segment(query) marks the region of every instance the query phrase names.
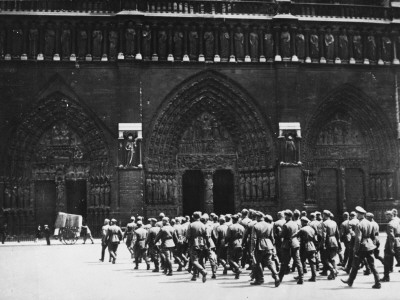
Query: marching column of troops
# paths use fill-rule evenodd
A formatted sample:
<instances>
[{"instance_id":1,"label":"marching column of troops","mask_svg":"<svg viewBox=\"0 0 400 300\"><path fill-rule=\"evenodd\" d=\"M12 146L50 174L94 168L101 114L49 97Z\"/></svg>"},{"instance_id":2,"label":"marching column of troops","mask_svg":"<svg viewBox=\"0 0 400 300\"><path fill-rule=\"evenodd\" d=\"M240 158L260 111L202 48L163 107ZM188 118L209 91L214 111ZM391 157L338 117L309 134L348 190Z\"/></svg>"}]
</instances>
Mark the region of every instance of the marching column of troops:
<instances>
[{"instance_id":1,"label":"marching column of troops","mask_svg":"<svg viewBox=\"0 0 400 300\"><path fill-rule=\"evenodd\" d=\"M265 267L269 270L276 286L280 285L285 275L297 270L297 284L304 284L304 274L308 273L307 262L312 276L307 280L314 283L317 279L317 272L329 280L335 280L338 274L338 266L349 275L348 279L341 281L351 287L359 270L365 268L364 275L373 274L375 283L372 287L377 289L381 288L381 282L390 282L390 273L393 272L394 257L397 261L396 267L400 266L400 220L395 209L386 212L387 222L387 239L385 245L383 258L379 256L379 226L374 220L374 215L357 206L354 212L342 214L344 221L338 226L332 213L327 210L311 213L308 219L306 212L286 210L278 212L278 220L274 221L272 217L259 211L243 209L241 213L221 215L194 212L192 216L168 218L162 212L157 219L153 218L148 219L148 224L144 225L142 217L131 217L124 234L115 219L105 219L102 229L102 248L100 261L104 261L105 250L108 248L111 263L116 263L118 244L124 240L137 270L140 263L144 261L149 271L154 264L153 272L162 272L168 276L172 276L174 272L172 268L174 262L179 263L176 272L186 270L192 274L191 280L195 281L201 276L204 283L207 279L206 263L209 262L211 269L211 278L216 279L218 268L222 268L222 274L227 275L228 271L233 272L235 279L239 279L243 268L250 270L251 285L260 285L264 283ZM375 266L375 258L384 265L384 275L380 279Z\"/></svg>"}]
</instances>

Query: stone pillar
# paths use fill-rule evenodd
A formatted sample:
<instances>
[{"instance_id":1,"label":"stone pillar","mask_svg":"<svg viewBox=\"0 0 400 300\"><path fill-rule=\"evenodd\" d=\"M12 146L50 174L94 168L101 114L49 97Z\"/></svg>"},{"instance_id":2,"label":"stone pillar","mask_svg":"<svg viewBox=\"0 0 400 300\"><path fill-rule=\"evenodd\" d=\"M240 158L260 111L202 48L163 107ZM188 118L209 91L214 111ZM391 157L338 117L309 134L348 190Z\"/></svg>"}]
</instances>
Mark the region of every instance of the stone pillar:
<instances>
[{"instance_id":1,"label":"stone pillar","mask_svg":"<svg viewBox=\"0 0 400 300\"><path fill-rule=\"evenodd\" d=\"M220 62L221 60L221 58L219 54L219 29L218 25L215 25L214 28L214 54L215 52L214 58L214 62Z\"/></svg>"},{"instance_id":2,"label":"stone pillar","mask_svg":"<svg viewBox=\"0 0 400 300\"><path fill-rule=\"evenodd\" d=\"M259 31L258 29L259 43L259 49L260 53L259 58L259 62L266 62L266 58L264 52L264 30L265 30L264 26L260 26Z\"/></svg>"},{"instance_id":3,"label":"stone pillar","mask_svg":"<svg viewBox=\"0 0 400 300\"><path fill-rule=\"evenodd\" d=\"M275 58L274 60L279 62L282 61L282 58L280 54L280 26L276 26L274 27L275 35Z\"/></svg>"},{"instance_id":4,"label":"stone pillar","mask_svg":"<svg viewBox=\"0 0 400 300\"><path fill-rule=\"evenodd\" d=\"M234 29L235 28L231 27L230 34L230 55L229 62L236 62L236 59L234 49Z\"/></svg>"},{"instance_id":5,"label":"stone pillar","mask_svg":"<svg viewBox=\"0 0 400 300\"><path fill-rule=\"evenodd\" d=\"M320 63L326 63L325 52L325 42L324 44L325 38L325 32L323 28L321 28L319 32L319 39L320 57Z\"/></svg>"},{"instance_id":6,"label":"stone pillar","mask_svg":"<svg viewBox=\"0 0 400 300\"><path fill-rule=\"evenodd\" d=\"M364 60L363 61L364 64L368 64L370 63L368 58L367 57L367 38L368 32L365 30L363 30L361 34L362 38L363 51L362 49L362 51Z\"/></svg>"},{"instance_id":7,"label":"stone pillar","mask_svg":"<svg viewBox=\"0 0 400 300\"><path fill-rule=\"evenodd\" d=\"M157 42L157 34L156 36L157 30L157 24L154 24L150 27L152 28L151 45L152 56L151 60L154 61L158 61Z\"/></svg>"},{"instance_id":8,"label":"stone pillar","mask_svg":"<svg viewBox=\"0 0 400 300\"><path fill-rule=\"evenodd\" d=\"M309 52L310 35L310 30L307 26L304 31L305 39L305 63L311 63L310 50Z\"/></svg>"},{"instance_id":9,"label":"stone pillar","mask_svg":"<svg viewBox=\"0 0 400 300\"><path fill-rule=\"evenodd\" d=\"M135 59L138 60L142 60L141 47L141 41L142 33L141 28L142 30L142 24L138 23L136 26L136 31L137 43L137 52L135 56Z\"/></svg>"},{"instance_id":10,"label":"stone pillar","mask_svg":"<svg viewBox=\"0 0 400 300\"><path fill-rule=\"evenodd\" d=\"M167 41L168 51L167 61L173 62L174 61L173 50L173 28L172 24L168 24L167 29L168 27L167 34Z\"/></svg>"},{"instance_id":11,"label":"stone pillar","mask_svg":"<svg viewBox=\"0 0 400 300\"><path fill-rule=\"evenodd\" d=\"M296 31L297 29L293 24L289 29L290 36L291 42L290 42L292 58L291 59L292 62L297 62L299 61L298 58L296 51L295 38L296 40Z\"/></svg>"},{"instance_id":12,"label":"stone pillar","mask_svg":"<svg viewBox=\"0 0 400 300\"><path fill-rule=\"evenodd\" d=\"M398 48L397 42L398 38L397 38L399 33L397 32L399 31L394 31L391 33L391 37L393 46L393 59L392 63L396 65L400 64L399 58L397 56L397 46Z\"/></svg>"},{"instance_id":13,"label":"stone pillar","mask_svg":"<svg viewBox=\"0 0 400 300\"><path fill-rule=\"evenodd\" d=\"M184 24L183 29L183 57L182 61L184 62L188 62L190 61L188 53L188 24Z\"/></svg>"},{"instance_id":14,"label":"stone pillar","mask_svg":"<svg viewBox=\"0 0 400 300\"><path fill-rule=\"evenodd\" d=\"M349 52L349 63L351 64L355 64L354 51L353 41L354 31L352 30L348 30Z\"/></svg>"},{"instance_id":15,"label":"stone pillar","mask_svg":"<svg viewBox=\"0 0 400 300\"><path fill-rule=\"evenodd\" d=\"M204 37L204 26L205 25L201 24L199 26L199 54L198 61L201 62L205 62L204 49L203 43Z\"/></svg>"},{"instance_id":16,"label":"stone pillar","mask_svg":"<svg viewBox=\"0 0 400 300\"><path fill-rule=\"evenodd\" d=\"M251 59L249 53L249 28L248 26L244 26L244 46L245 56L244 61L247 62L251 62Z\"/></svg>"}]
</instances>

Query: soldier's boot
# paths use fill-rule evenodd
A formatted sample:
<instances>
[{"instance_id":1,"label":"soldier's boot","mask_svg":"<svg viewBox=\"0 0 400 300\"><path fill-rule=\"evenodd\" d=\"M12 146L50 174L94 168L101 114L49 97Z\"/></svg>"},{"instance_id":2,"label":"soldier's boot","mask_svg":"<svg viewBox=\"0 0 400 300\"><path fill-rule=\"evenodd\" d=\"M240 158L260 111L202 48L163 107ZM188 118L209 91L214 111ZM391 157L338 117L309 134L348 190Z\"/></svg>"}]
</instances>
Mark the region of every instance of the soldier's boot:
<instances>
[{"instance_id":1,"label":"soldier's boot","mask_svg":"<svg viewBox=\"0 0 400 300\"><path fill-rule=\"evenodd\" d=\"M212 265L211 267L212 271L212 277L210 278L215 279L216 279L216 275L217 267L216 265Z\"/></svg>"},{"instance_id":2,"label":"soldier's boot","mask_svg":"<svg viewBox=\"0 0 400 300\"><path fill-rule=\"evenodd\" d=\"M135 268L133 269L137 270L139 265L139 260L137 259L135 259Z\"/></svg>"},{"instance_id":3,"label":"soldier's boot","mask_svg":"<svg viewBox=\"0 0 400 300\"><path fill-rule=\"evenodd\" d=\"M172 276L173 274L172 268L172 264L171 262L168 268L168 273L165 275L169 276Z\"/></svg>"},{"instance_id":4,"label":"soldier's boot","mask_svg":"<svg viewBox=\"0 0 400 300\"><path fill-rule=\"evenodd\" d=\"M279 287L280 283L281 283L281 279L276 275L273 275L273 278L275 282L275 287Z\"/></svg>"},{"instance_id":5,"label":"soldier's boot","mask_svg":"<svg viewBox=\"0 0 400 300\"><path fill-rule=\"evenodd\" d=\"M274 260L276 271L279 272L280 270L280 263L278 258L275 258Z\"/></svg>"},{"instance_id":6,"label":"soldier's boot","mask_svg":"<svg viewBox=\"0 0 400 300\"><path fill-rule=\"evenodd\" d=\"M154 261L155 269L151 272L159 272L159 262L158 261Z\"/></svg>"},{"instance_id":7,"label":"soldier's boot","mask_svg":"<svg viewBox=\"0 0 400 300\"><path fill-rule=\"evenodd\" d=\"M202 282L205 283L207 278L206 279L207 273L204 268L202 271L201 269L202 278Z\"/></svg>"},{"instance_id":8,"label":"soldier's boot","mask_svg":"<svg viewBox=\"0 0 400 300\"><path fill-rule=\"evenodd\" d=\"M310 267L312 276L311 277L308 281L313 282L317 281L316 280L316 268L314 263L312 262L310 262Z\"/></svg>"},{"instance_id":9,"label":"soldier's boot","mask_svg":"<svg viewBox=\"0 0 400 300\"><path fill-rule=\"evenodd\" d=\"M304 282L302 277L300 277L297 282L298 285L304 284L302 283Z\"/></svg>"},{"instance_id":10,"label":"soldier's boot","mask_svg":"<svg viewBox=\"0 0 400 300\"><path fill-rule=\"evenodd\" d=\"M191 279L191 281L196 281L197 279L197 269L195 268L193 268L193 275Z\"/></svg>"},{"instance_id":11,"label":"soldier's boot","mask_svg":"<svg viewBox=\"0 0 400 300\"><path fill-rule=\"evenodd\" d=\"M390 282L390 278L389 275L386 275L380 279L380 282Z\"/></svg>"},{"instance_id":12,"label":"soldier's boot","mask_svg":"<svg viewBox=\"0 0 400 300\"><path fill-rule=\"evenodd\" d=\"M147 270L150 270L150 263L147 263Z\"/></svg>"}]
</instances>

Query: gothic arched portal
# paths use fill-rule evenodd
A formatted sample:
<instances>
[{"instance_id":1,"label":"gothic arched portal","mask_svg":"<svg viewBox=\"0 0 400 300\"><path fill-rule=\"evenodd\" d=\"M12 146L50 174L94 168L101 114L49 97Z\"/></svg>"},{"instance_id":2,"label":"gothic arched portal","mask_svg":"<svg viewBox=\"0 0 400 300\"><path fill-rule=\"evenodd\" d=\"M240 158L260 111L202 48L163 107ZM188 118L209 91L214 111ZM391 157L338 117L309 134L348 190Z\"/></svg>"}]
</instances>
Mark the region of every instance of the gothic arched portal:
<instances>
[{"instance_id":1,"label":"gothic arched portal","mask_svg":"<svg viewBox=\"0 0 400 300\"><path fill-rule=\"evenodd\" d=\"M266 201L273 200L267 195L257 194L258 190L262 191L261 184L258 180L275 168L276 161L273 134L262 113L250 96L236 83L221 74L211 71L207 71L198 74L182 83L168 95L159 108L145 135L145 154L146 184L147 188L146 199L151 213L156 205L160 209L171 209L174 213L182 207L182 176L186 171L195 170L201 170L205 180L218 170L230 170L233 174L234 184L225 186L233 186L232 194L235 199L235 205L238 210L245 202L266 206ZM252 189L257 190L249 197L240 193L245 187L239 189L242 179L253 180ZM214 205L205 199L205 210L212 210ZM212 192L204 192L204 197L209 199ZM204 188L208 186L206 181Z\"/></svg>"}]
</instances>

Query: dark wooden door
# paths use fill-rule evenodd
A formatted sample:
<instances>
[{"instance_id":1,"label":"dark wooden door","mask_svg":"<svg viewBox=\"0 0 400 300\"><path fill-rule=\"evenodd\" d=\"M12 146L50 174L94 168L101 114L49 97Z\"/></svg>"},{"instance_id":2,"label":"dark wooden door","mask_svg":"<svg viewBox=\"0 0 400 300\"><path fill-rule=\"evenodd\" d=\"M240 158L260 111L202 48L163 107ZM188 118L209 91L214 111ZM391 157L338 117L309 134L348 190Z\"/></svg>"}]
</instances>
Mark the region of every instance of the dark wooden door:
<instances>
[{"instance_id":1,"label":"dark wooden door","mask_svg":"<svg viewBox=\"0 0 400 300\"><path fill-rule=\"evenodd\" d=\"M232 173L228 170L217 170L213 176L213 190L214 212L217 214L235 213L234 208L234 177Z\"/></svg>"},{"instance_id":2,"label":"dark wooden door","mask_svg":"<svg viewBox=\"0 0 400 300\"><path fill-rule=\"evenodd\" d=\"M36 220L37 224L41 224L42 225L47 224L51 227L55 226L54 225L56 215L56 186L54 181L35 181L35 206Z\"/></svg>"},{"instance_id":3,"label":"dark wooden door","mask_svg":"<svg viewBox=\"0 0 400 300\"><path fill-rule=\"evenodd\" d=\"M338 194L339 196L338 189L338 173L336 169L326 168L319 171L317 179L317 183L318 203L321 209L326 209L331 211L336 216L338 212Z\"/></svg>"},{"instance_id":4,"label":"dark wooden door","mask_svg":"<svg viewBox=\"0 0 400 300\"><path fill-rule=\"evenodd\" d=\"M67 210L67 213L82 215L86 219L87 199L86 201L87 193L87 186L85 180L75 180L77 181L68 180L66 183Z\"/></svg>"},{"instance_id":5,"label":"dark wooden door","mask_svg":"<svg viewBox=\"0 0 400 300\"><path fill-rule=\"evenodd\" d=\"M353 211L356 206L364 206L364 187L363 174L362 170L354 168L345 169L345 189L346 201L347 211Z\"/></svg>"},{"instance_id":6,"label":"dark wooden door","mask_svg":"<svg viewBox=\"0 0 400 300\"><path fill-rule=\"evenodd\" d=\"M194 211L203 211L204 205L204 176L200 170L189 170L184 173L182 180L183 205L183 214L190 216Z\"/></svg>"}]
</instances>

